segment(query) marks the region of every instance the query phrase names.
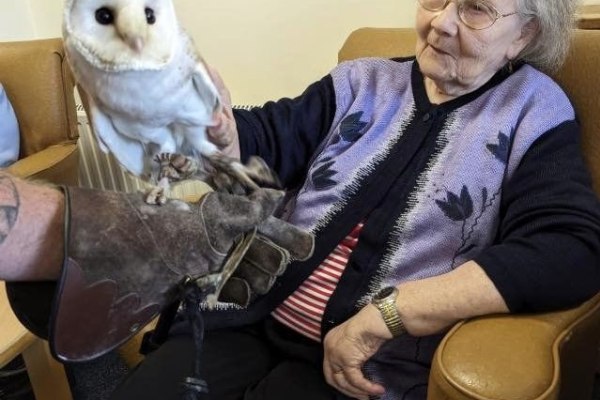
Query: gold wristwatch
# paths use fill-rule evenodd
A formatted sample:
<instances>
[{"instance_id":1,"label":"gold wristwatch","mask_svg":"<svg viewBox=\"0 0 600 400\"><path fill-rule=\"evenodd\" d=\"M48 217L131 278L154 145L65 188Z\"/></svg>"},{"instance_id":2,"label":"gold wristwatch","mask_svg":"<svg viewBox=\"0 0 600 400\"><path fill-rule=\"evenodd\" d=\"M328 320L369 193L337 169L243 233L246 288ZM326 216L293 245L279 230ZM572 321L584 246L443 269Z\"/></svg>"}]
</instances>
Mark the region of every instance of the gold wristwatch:
<instances>
[{"instance_id":1,"label":"gold wristwatch","mask_svg":"<svg viewBox=\"0 0 600 400\"><path fill-rule=\"evenodd\" d=\"M398 312L396 305L396 299L399 292L397 288L390 286L382 289L372 298L372 303L380 312L386 325L394 337L397 337L407 332Z\"/></svg>"}]
</instances>

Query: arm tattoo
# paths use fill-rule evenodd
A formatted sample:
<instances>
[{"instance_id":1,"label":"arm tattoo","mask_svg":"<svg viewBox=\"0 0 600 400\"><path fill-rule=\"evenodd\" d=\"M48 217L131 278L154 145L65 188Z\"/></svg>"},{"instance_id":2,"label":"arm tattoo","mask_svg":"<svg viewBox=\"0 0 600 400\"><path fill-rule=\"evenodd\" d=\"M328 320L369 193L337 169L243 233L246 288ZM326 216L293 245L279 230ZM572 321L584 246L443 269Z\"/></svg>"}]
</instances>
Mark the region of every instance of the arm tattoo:
<instances>
[{"instance_id":1,"label":"arm tattoo","mask_svg":"<svg viewBox=\"0 0 600 400\"><path fill-rule=\"evenodd\" d=\"M4 242L16 222L19 211L20 203L19 195L14 182L9 176L4 176L0 174L0 245Z\"/></svg>"}]
</instances>

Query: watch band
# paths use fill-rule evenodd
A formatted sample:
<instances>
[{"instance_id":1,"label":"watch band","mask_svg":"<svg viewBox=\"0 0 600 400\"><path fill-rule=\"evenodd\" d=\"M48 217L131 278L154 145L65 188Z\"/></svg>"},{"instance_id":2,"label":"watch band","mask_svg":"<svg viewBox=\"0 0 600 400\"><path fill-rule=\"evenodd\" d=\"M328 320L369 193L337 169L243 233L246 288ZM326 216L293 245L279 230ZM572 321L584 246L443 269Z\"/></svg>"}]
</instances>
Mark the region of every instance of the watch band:
<instances>
[{"instance_id":1,"label":"watch band","mask_svg":"<svg viewBox=\"0 0 600 400\"><path fill-rule=\"evenodd\" d=\"M407 332L401 319L396 306L396 298L398 294L398 289L394 287L390 294L382 298L375 297L372 302L380 312L386 325L392 334L393 337L397 337ZM385 288L380 292L389 291L389 288Z\"/></svg>"}]
</instances>

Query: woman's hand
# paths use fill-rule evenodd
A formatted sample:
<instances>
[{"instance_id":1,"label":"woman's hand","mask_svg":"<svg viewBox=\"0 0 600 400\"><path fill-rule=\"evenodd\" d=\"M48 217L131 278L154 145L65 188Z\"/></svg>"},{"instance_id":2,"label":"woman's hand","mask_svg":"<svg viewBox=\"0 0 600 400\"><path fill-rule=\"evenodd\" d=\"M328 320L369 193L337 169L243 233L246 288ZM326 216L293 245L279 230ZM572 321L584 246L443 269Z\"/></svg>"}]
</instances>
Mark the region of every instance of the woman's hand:
<instances>
[{"instance_id":1,"label":"woman's hand","mask_svg":"<svg viewBox=\"0 0 600 400\"><path fill-rule=\"evenodd\" d=\"M207 128L207 133L209 140L219 147L220 150L226 155L238 159L240 158L240 150L239 141L236 123L233 114L232 109L231 96L229 91L226 87L219 73L213 68L207 65L207 69L219 93L221 102L221 107L215 112L214 119L214 125Z\"/></svg>"},{"instance_id":2,"label":"woman's hand","mask_svg":"<svg viewBox=\"0 0 600 400\"><path fill-rule=\"evenodd\" d=\"M475 261L468 261L450 272L421 280L405 282L398 287L400 292L396 300L396 305L403 323L408 333L413 336L427 336L445 331L458 321L467 318L483 315L508 312L508 308L501 295L483 269ZM361 369L367 360L392 336L379 311L370 303L347 321L331 330L324 338L324 374L327 382L341 392L354 398L365 399L370 395L380 395L385 391L382 386L366 379Z\"/></svg>"},{"instance_id":3,"label":"woman's hand","mask_svg":"<svg viewBox=\"0 0 600 400\"><path fill-rule=\"evenodd\" d=\"M379 312L373 305L369 304L354 316L342 324L334 328L324 337L324 363L323 367L326 380L329 384L341 392L351 397L359 399L367 399L370 395L375 396L383 394L385 390L383 386L366 379L361 369L365 363L380 347L384 342L392 337Z\"/></svg>"}]
</instances>

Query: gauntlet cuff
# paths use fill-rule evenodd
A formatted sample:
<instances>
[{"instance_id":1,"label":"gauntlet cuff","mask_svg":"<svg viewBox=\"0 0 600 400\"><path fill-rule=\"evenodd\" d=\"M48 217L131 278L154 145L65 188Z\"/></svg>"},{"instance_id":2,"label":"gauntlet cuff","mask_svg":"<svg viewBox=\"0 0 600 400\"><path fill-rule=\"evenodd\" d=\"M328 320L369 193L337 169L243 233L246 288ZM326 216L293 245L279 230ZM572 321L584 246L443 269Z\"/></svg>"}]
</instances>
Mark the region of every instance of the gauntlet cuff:
<instances>
[{"instance_id":1,"label":"gauntlet cuff","mask_svg":"<svg viewBox=\"0 0 600 400\"><path fill-rule=\"evenodd\" d=\"M181 299L183 284L196 284L205 298L216 297L227 279L231 276L249 246L254 227L271 213L275 206L275 195L263 192L257 193L254 198L210 193L194 204L172 201L162 206L146 205L140 195L69 188L65 190L65 260L55 297L50 322L50 345L54 356L63 361L83 361L97 357L121 345L153 319L168 305Z\"/></svg>"}]
</instances>

